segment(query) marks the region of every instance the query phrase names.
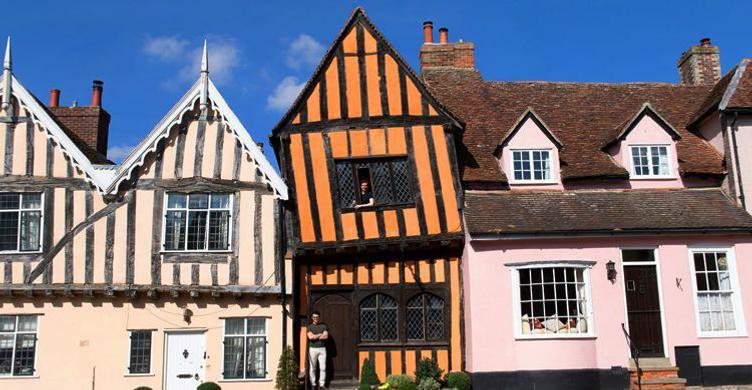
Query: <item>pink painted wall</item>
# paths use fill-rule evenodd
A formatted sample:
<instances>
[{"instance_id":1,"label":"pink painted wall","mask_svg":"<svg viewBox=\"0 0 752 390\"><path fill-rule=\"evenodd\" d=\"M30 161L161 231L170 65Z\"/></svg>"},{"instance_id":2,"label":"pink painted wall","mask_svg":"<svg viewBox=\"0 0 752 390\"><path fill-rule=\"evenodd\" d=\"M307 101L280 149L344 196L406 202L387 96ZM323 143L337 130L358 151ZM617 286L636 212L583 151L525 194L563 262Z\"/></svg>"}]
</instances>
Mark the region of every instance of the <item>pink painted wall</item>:
<instances>
[{"instance_id":1,"label":"pink painted wall","mask_svg":"<svg viewBox=\"0 0 752 390\"><path fill-rule=\"evenodd\" d=\"M556 146L537 125L533 120L527 119L523 124L518 131L509 141L502 151L499 163L502 170L507 176L511 189L562 189L560 174L560 167L558 150ZM513 149L540 149L549 150L551 159L551 169L552 179L543 183L535 183L515 184L513 180L513 167L511 161L511 155Z\"/></svg>"},{"instance_id":2,"label":"pink painted wall","mask_svg":"<svg viewBox=\"0 0 752 390\"><path fill-rule=\"evenodd\" d=\"M472 372L561 369L598 368L606 369L612 366L628 366L629 353L621 328L622 323L627 323L626 316L623 273L621 269L620 247L656 247L660 277L659 287L663 294L667 355L674 362L674 346L699 345L703 365L752 364L752 340L748 337L700 338L697 333L692 282L689 265L689 246L730 246L734 251L744 313L752 313L752 262L747 261L752 255L752 236L722 237L699 237L582 238L506 241L468 241L463 258L464 295L467 369ZM592 338L565 339L515 339L513 326L517 326L512 299L511 270L505 263L575 260L596 262L590 272L590 280L594 333ZM619 273L614 284L607 280L605 263L613 260ZM750 322L752 318L745 318L747 334L751 334ZM676 278L682 279L678 287Z\"/></svg>"},{"instance_id":3,"label":"pink painted wall","mask_svg":"<svg viewBox=\"0 0 752 390\"><path fill-rule=\"evenodd\" d=\"M714 113L701 122L698 126L698 128L702 136L712 145L714 149L722 155L724 154L724 143L720 118L720 114Z\"/></svg>"},{"instance_id":4,"label":"pink painted wall","mask_svg":"<svg viewBox=\"0 0 752 390\"><path fill-rule=\"evenodd\" d=\"M615 161L630 172L629 188L677 188L688 187L683 182L679 170L677 158L676 143L666 131L654 120L647 115L642 118L625 138L625 139L610 148L609 151ZM631 145L669 145L669 159L671 178L661 179L640 179L632 177L632 167L630 149Z\"/></svg>"}]
</instances>

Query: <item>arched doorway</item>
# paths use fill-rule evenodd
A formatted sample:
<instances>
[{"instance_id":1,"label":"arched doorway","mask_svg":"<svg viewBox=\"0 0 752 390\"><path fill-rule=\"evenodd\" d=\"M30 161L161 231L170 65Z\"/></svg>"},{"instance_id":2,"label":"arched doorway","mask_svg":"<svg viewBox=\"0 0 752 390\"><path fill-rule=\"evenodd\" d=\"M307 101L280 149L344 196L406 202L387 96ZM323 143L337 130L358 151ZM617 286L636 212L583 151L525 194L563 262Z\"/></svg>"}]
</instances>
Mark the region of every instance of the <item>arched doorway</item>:
<instances>
[{"instance_id":1,"label":"arched doorway","mask_svg":"<svg viewBox=\"0 0 752 390\"><path fill-rule=\"evenodd\" d=\"M338 379L350 379L354 377L354 357L353 333L352 308L350 300L339 294L329 294L318 299L314 305L314 310L320 312L324 323L327 324L329 335L329 343L327 343L327 378Z\"/></svg>"}]
</instances>

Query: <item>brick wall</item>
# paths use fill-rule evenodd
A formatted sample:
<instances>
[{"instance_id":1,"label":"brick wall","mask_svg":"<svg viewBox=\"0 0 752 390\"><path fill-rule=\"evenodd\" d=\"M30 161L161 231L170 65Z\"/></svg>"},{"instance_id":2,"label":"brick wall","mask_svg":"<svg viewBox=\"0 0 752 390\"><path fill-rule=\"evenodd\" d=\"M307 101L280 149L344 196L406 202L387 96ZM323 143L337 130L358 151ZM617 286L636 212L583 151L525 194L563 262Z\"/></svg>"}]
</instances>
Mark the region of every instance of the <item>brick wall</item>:
<instances>
[{"instance_id":1,"label":"brick wall","mask_svg":"<svg viewBox=\"0 0 752 390\"><path fill-rule=\"evenodd\" d=\"M474 60L474 44L470 42L457 42L444 44L436 43L429 43L423 44L420 50L420 59L421 69L433 67L444 67L465 68L474 69L475 65Z\"/></svg>"},{"instance_id":2,"label":"brick wall","mask_svg":"<svg viewBox=\"0 0 752 390\"><path fill-rule=\"evenodd\" d=\"M721 78L720 55L718 46L711 45L709 40L703 42L699 45L694 45L684 52L677 63L680 76L680 82L683 84L696 85L713 85Z\"/></svg>"},{"instance_id":3,"label":"brick wall","mask_svg":"<svg viewBox=\"0 0 752 390\"><path fill-rule=\"evenodd\" d=\"M49 107L49 109L65 127L76 135L79 139L104 156L106 156L108 144L108 132L110 119L110 115L101 107L90 106L88 107Z\"/></svg>"}]
</instances>

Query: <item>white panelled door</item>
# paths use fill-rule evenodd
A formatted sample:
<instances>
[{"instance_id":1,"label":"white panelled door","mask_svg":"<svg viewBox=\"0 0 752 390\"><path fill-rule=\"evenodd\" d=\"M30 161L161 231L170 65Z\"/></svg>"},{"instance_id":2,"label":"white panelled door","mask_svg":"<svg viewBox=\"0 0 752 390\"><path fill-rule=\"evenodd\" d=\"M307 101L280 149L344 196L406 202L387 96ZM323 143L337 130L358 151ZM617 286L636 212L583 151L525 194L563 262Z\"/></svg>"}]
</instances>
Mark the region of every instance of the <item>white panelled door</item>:
<instances>
[{"instance_id":1,"label":"white panelled door","mask_svg":"<svg viewBox=\"0 0 752 390\"><path fill-rule=\"evenodd\" d=\"M166 336L165 359L165 390L195 390L197 386L205 381L205 336L204 332L167 332Z\"/></svg>"}]
</instances>

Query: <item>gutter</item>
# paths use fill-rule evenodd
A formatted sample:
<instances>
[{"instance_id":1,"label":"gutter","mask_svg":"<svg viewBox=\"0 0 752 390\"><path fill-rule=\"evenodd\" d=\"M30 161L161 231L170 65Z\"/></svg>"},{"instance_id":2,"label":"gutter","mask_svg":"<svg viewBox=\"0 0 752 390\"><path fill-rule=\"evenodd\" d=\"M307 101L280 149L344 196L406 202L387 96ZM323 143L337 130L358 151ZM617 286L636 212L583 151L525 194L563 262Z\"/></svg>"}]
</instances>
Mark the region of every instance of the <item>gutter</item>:
<instances>
[{"instance_id":1,"label":"gutter","mask_svg":"<svg viewBox=\"0 0 752 390\"><path fill-rule=\"evenodd\" d=\"M597 230L589 231L585 230L568 232L564 231L554 232L513 233L508 235L489 233L469 233L470 241L510 241L536 239L561 238L586 237L592 238L605 237L613 237L617 236L624 237L634 237L661 235L685 235L734 233L743 234L752 234L752 227L748 228L721 228L699 229L686 229L664 230L649 229L633 230L626 231L622 230L613 230L607 231Z\"/></svg>"}]
</instances>

